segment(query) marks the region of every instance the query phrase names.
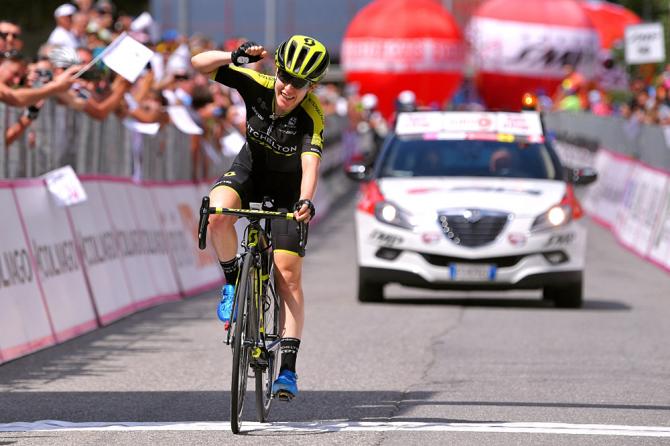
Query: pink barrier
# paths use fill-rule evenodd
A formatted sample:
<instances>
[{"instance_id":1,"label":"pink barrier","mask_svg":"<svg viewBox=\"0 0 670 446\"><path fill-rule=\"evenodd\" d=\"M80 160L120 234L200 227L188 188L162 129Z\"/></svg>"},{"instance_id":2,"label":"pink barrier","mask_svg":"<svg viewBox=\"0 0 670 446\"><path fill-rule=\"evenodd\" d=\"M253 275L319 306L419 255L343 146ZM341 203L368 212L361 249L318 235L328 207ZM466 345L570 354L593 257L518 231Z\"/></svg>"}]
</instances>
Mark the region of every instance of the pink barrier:
<instances>
[{"instance_id":1,"label":"pink barrier","mask_svg":"<svg viewBox=\"0 0 670 446\"><path fill-rule=\"evenodd\" d=\"M56 340L52 321L47 311L46 299L39 282L36 265L27 236L24 222L20 214L13 191L8 183L2 183L0 187L0 209L3 209L3 229L0 233L0 322L0 359L7 361L31 352L54 344Z\"/></svg>"},{"instance_id":2,"label":"pink barrier","mask_svg":"<svg viewBox=\"0 0 670 446\"><path fill-rule=\"evenodd\" d=\"M88 198L85 202L72 206L69 210L75 230L75 234L78 245L82 254L84 270L90 284L90 291L98 313L100 324L105 325L135 311L137 306L133 298L118 242L118 233L115 229L108 215L102 190L97 181L83 181Z\"/></svg>"},{"instance_id":3,"label":"pink barrier","mask_svg":"<svg viewBox=\"0 0 670 446\"><path fill-rule=\"evenodd\" d=\"M594 221L610 229L622 245L642 258L670 272L670 173L648 166L633 159L607 150L599 150L596 156L595 168L598 172L600 178L590 189L585 201L585 208Z\"/></svg>"},{"instance_id":4,"label":"pink barrier","mask_svg":"<svg viewBox=\"0 0 670 446\"><path fill-rule=\"evenodd\" d=\"M65 208L57 206L42 180L22 180L15 182L14 188L17 205L29 240L30 253L35 262L38 286L42 287L42 292L57 342L61 342L79 334L89 331L97 327L96 315L92 303L67 213Z\"/></svg>"},{"instance_id":5,"label":"pink barrier","mask_svg":"<svg viewBox=\"0 0 670 446\"><path fill-rule=\"evenodd\" d=\"M225 282L210 242L208 250L199 251L197 237L198 213L201 197L209 193L209 184L154 182L138 185L125 178L102 176L81 176L88 200L69 207L58 207L40 178L12 181L0 180L0 207L3 211L3 230L0 235L0 363L8 361L103 326L143 308L207 291ZM245 224L240 221L238 230Z\"/></svg>"},{"instance_id":6,"label":"pink barrier","mask_svg":"<svg viewBox=\"0 0 670 446\"><path fill-rule=\"evenodd\" d=\"M152 197L169 244L172 262L177 272L176 276L180 285L182 295L186 296L195 294L222 284L223 279L220 267L216 258L211 249L204 251L199 250L197 237L199 204L202 197L201 192L198 187L183 184L169 185L154 184L150 189Z\"/></svg>"}]
</instances>

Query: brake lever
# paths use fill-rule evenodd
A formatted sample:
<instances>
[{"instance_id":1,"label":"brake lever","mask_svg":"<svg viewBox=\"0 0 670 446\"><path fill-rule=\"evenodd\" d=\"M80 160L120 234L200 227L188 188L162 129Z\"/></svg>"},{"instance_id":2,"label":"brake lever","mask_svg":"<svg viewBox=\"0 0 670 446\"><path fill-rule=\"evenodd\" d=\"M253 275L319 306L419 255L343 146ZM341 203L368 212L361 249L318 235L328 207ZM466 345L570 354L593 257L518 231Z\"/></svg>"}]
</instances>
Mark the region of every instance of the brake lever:
<instances>
[{"instance_id":1,"label":"brake lever","mask_svg":"<svg viewBox=\"0 0 670 446\"><path fill-rule=\"evenodd\" d=\"M308 223L302 222L298 222L297 229L299 236L299 248L304 249L306 245L307 239Z\"/></svg>"},{"instance_id":2,"label":"brake lever","mask_svg":"<svg viewBox=\"0 0 670 446\"><path fill-rule=\"evenodd\" d=\"M199 214L199 220L198 239L199 249L204 250L206 247L206 240L209 215L209 210L210 198L207 196L203 197Z\"/></svg>"}]
</instances>

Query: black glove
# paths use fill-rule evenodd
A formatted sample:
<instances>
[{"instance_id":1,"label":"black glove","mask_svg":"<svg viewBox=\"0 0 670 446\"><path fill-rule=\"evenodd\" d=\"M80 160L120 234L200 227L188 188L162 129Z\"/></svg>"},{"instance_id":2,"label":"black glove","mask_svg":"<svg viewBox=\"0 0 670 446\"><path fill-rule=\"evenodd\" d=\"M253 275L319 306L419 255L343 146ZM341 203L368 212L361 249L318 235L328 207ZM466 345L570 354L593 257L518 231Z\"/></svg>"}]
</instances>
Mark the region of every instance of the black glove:
<instances>
[{"instance_id":1,"label":"black glove","mask_svg":"<svg viewBox=\"0 0 670 446\"><path fill-rule=\"evenodd\" d=\"M258 46L260 45L252 41L247 41L241 45L235 50L231 54L232 63L237 66L255 62L261 60L261 55L253 56L246 53L246 50L254 46Z\"/></svg>"},{"instance_id":2,"label":"black glove","mask_svg":"<svg viewBox=\"0 0 670 446\"><path fill-rule=\"evenodd\" d=\"M25 116L29 118L32 122L38 118L40 109L34 105L30 105L32 106L27 107L26 111L24 112Z\"/></svg>"},{"instance_id":3,"label":"black glove","mask_svg":"<svg viewBox=\"0 0 670 446\"><path fill-rule=\"evenodd\" d=\"M306 199L302 199L295 203L294 207L294 211L298 211L306 203L310 212L311 218L314 218L315 214L315 209L314 205L311 200Z\"/></svg>"}]
</instances>

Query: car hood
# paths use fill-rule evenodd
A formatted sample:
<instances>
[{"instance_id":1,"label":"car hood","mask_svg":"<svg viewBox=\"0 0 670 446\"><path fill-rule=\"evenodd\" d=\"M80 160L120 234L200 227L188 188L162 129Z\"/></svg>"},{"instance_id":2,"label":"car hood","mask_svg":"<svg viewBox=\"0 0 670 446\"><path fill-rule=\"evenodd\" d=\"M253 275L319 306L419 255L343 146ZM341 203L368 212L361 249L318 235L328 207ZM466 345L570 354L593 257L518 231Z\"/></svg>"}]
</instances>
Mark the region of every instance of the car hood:
<instances>
[{"instance_id":1,"label":"car hood","mask_svg":"<svg viewBox=\"0 0 670 446\"><path fill-rule=\"evenodd\" d=\"M564 197L567 183L557 180L518 179L514 178L454 178L440 177L438 178L382 178L378 180L379 187L385 198L413 214L453 208L473 208L502 211L520 216L535 216L546 211L552 206L559 203Z\"/></svg>"}]
</instances>

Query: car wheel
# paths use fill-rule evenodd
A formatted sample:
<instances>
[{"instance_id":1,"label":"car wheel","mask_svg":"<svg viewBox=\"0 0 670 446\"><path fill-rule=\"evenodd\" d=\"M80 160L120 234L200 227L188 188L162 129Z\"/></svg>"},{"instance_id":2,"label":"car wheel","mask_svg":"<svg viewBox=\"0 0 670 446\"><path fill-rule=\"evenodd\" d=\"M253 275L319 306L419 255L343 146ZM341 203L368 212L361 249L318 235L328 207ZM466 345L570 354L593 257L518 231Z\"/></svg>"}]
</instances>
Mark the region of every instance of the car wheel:
<instances>
[{"instance_id":1,"label":"car wheel","mask_svg":"<svg viewBox=\"0 0 670 446\"><path fill-rule=\"evenodd\" d=\"M547 300L551 300L557 308L580 308L583 303L583 286L582 281L578 283L561 286L548 286L543 289L543 298Z\"/></svg>"},{"instance_id":2,"label":"car wheel","mask_svg":"<svg viewBox=\"0 0 670 446\"><path fill-rule=\"evenodd\" d=\"M361 302L382 302L384 299L383 293L383 289L384 285L380 283L375 283L369 282L365 280L359 276L358 293L358 300Z\"/></svg>"}]
</instances>

